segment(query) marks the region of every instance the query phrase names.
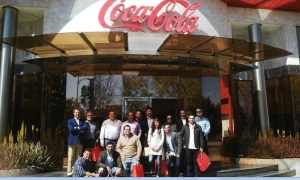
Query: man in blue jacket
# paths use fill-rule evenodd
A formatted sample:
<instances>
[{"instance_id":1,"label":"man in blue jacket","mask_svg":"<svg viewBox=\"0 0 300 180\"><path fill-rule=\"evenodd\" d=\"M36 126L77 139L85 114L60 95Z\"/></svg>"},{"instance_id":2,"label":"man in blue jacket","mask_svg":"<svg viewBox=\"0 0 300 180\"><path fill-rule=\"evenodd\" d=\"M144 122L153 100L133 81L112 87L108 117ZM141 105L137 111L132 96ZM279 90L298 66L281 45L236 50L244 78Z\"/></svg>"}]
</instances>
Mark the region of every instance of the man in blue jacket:
<instances>
[{"instance_id":1,"label":"man in blue jacket","mask_svg":"<svg viewBox=\"0 0 300 180\"><path fill-rule=\"evenodd\" d=\"M211 127L210 124L209 120L205 117L203 115L203 110L202 112L201 108L196 108L196 112L195 123L196 123L201 126L202 130L204 134L204 150L203 150L207 155L209 154L207 142L208 140L208 135L210 132Z\"/></svg>"},{"instance_id":2,"label":"man in blue jacket","mask_svg":"<svg viewBox=\"0 0 300 180\"><path fill-rule=\"evenodd\" d=\"M74 164L76 159L80 158L82 155L82 147L84 135L84 131L88 129L88 125L86 124L84 120L80 119L80 112L79 108L74 108L73 112L74 116L73 118L69 119L67 124L68 126L69 135L68 140L68 159L67 176L72 176L72 167Z\"/></svg>"}]
</instances>

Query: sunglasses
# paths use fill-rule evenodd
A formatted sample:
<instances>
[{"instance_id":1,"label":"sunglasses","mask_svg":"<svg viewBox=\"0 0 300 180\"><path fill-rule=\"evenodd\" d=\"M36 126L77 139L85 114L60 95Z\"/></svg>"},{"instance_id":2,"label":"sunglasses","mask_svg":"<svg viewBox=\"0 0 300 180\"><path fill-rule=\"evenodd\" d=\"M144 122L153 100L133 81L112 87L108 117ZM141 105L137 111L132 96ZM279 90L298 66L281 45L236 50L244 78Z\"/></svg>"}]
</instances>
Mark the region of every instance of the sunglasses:
<instances>
[{"instance_id":1,"label":"sunglasses","mask_svg":"<svg viewBox=\"0 0 300 180\"><path fill-rule=\"evenodd\" d=\"M195 111L198 113L203 112L201 111Z\"/></svg>"}]
</instances>

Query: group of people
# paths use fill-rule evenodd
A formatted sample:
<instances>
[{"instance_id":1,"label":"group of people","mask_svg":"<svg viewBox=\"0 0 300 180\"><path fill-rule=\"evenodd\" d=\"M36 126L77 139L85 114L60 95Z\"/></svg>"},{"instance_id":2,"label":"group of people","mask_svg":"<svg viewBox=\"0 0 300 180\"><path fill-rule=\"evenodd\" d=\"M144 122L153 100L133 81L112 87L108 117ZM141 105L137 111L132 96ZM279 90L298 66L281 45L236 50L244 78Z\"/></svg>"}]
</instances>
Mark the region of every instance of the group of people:
<instances>
[{"instance_id":1,"label":"group of people","mask_svg":"<svg viewBox=\"0 0 300 180\"><path fill-rule=\"evenodd\" d=\"M86 176L90 177L125 176L130 177L132 174L133 166L141 163L150 172L150 176L154 175L160 177L162 159L165 158L169 177L178 177L182 169L183 176L188 177L199 177L200 171L196 159L198 153L204 152L208 154L207 141L208 135L210 131L210 124L208 119L202 116L203 113L201 108L196 108L195 115L191 113L186 114L185 110L180 110L180 117L175 121L171 115L167 115L166 119L163 123L159 118L153 118L151 106L146 109L146 117L142 118L142 111L138 110L135 113L131 111L127 112L127 120L123 122L117 119L114 111L109 111L108 119L103 122L100 131L100 135L96 135L98 130L96 123L92 121L92 112L88 111L86 115L87 119L86 121L80 119L80 111L77 107L73 110L74 118L68 120L68 128L69 132L68 143L68 162L67 175L78 177ZM92 162L90 159L91 150L98 142L103 149L97 162ZM84 151L82 157L82 149Z\"/></svg>"}]
</instances>

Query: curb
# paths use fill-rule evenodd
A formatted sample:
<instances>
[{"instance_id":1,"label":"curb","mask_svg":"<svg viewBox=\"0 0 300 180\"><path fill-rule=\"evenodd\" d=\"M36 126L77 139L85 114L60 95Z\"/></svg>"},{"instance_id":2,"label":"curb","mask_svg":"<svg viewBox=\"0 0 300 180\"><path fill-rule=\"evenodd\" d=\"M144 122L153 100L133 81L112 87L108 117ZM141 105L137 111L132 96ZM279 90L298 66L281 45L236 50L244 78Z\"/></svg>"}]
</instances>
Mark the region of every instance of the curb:
<instances>
[{"instance_id":1,"label":"curb","mask_svg":"<svg viewBox=\"0 0 300 180\"><path fill-rule=\"evenodd\" d=\"M0 177L16 177L25 175L29 175L34 174L41 173L44 171L35 168L29 169L30 168L27 168L23 169L18 169L4 170L0 170Z\"/></svg>"}]
</instances>

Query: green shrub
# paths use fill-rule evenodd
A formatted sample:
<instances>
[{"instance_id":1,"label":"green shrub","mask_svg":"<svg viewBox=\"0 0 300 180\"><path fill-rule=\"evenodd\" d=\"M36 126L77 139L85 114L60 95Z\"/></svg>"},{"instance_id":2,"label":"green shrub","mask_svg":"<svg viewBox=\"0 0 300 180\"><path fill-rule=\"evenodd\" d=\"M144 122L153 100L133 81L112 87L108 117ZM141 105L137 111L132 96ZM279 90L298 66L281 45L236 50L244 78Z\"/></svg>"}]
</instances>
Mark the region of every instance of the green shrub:
<instances>
[{"instance_id":1,"label":"green shrub","mask_svg":"<svg viewBox=\"0 0 300 180\"><path fill-rule=\"evenodd\" d=\"M44 135L45 143L41 144L40 142L36 142L34 139L30 141L26 138L26 134L27 129L23 121L21 127L22 128L18 132L16 138L18 142L14 142L14 136L11 130L9 136L4 138L3 144L0 144L0 169L10 169L31 168L35 168L44 171L48 171L52 170L59 160L59 158L62 162L61 157L62 141L52 137L50 133L48 132ZM34 125L31 127L33 132L37 132L39 130L36 128L34 128Z\"/></svg>"},{"instance_id":2,"label":"green shrub","mask_svg":"<svg viewBox=\"0 0 300 180\"><path fill-rule=\"evenodd\" d=\"M39 169L43 171L47 171L51 169L54 165L56 161L52 158L52 154L48 151L46 147L42 145L38 142L37 143L31 142L20 142L22 143L18 143L10 144L8 143L4 144L0 144L0 169L9 169L30 168L35 168Z\"/></svg>"}]
</instances>

